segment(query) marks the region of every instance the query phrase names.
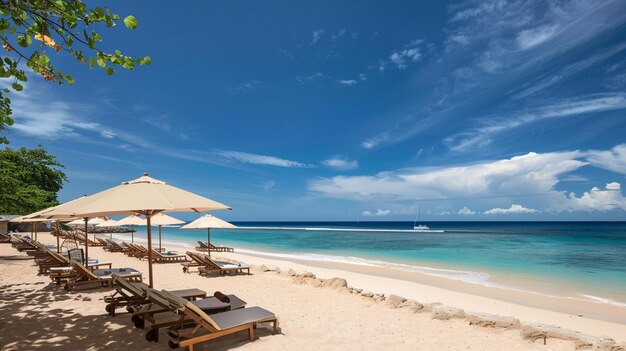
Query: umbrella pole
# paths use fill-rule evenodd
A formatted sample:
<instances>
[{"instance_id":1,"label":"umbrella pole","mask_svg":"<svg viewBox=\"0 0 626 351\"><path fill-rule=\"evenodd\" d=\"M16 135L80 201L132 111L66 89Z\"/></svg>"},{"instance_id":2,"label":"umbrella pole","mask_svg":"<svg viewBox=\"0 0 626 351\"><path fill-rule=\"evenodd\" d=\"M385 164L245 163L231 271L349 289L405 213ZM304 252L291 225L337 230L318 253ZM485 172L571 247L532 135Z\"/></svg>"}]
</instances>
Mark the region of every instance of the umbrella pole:
<instances>
[{"instance_id":1,"label":"umbrella pole","mask_svg":"<svg viewBox=\"0 0 626 351\"><path fill-rule=\"evenodd\" d=\"M37 241L38 236L38 232L37 223L34 224L35 232L35 241Z\"/></svg>"},{"instance_id":2,"label":"umbrella pole","mask_svg":"<svg viewBox=\"0 0 626 351\"><path fill-rule=\"evenodd\" d=\"M146 212L147 229L148 261L149 281L149 285L152 289L153 285L153 279L152 262L152 258L151 225L151 214L147 213Z\"/></svg>"},{"instance_id":3,"label":"umbrella pole","mask_svg":"<svg viewBox=\"0 0 626 351\"><path fill-rule=\"evenodd\" d=\"M161 225L158 226L159 242L159 252L161 252Z\"/></svg>"},{"instance_id":4,"label":"umbrella pole","mask_svg":"<svg viewBox=\"0 0 626 351\"><path fill-rule=\"evenodd\" d=\"M84 263L87 268L88 265L88 246L89 248L88 241L88 217L86 217L84 218L85 226L85 254Z\"/></svg>"},{"instance_id":5,"label":"umbrella pole","mask_svg":"<svg viewBox=\"0 0 626 351\"><path fill-rule=\"evenodd\" d=\"M59 221L57 221L55 222L57 234L56 238L57 244L57 253L60 253L60 234Z\"/></svg>"},{"instance_id":6,"label":"umbrella pole","mask_svg":"<svg viewBox=\"0 0 626 351\"><path fill-rule=\"evenodd\" d=\"M207 228L207 237L208 255L210 258L211 250L210 245L211 247L210 240L210 228Z\"/></svg>"},{"instance_id":7,"label":"umbrella pole","mask_svg":"<svg viewBox=\"0 0 626 351\"><path fill-rule=\"evenodd\" d=\"M134 225L131 224L131 243L134 243Z\"/></svg>"},{"instance_id":8,"label":"umbrella pole","mask_svg":"<svg viewBox=\"0 0 626 351\"><path fill-rule=\"evenodd\" d=\"M31 234L30 232L31 239L34 239L34 233L33 235L34 229L34 222L31 222Z\"/></svg>"}]
</instances>

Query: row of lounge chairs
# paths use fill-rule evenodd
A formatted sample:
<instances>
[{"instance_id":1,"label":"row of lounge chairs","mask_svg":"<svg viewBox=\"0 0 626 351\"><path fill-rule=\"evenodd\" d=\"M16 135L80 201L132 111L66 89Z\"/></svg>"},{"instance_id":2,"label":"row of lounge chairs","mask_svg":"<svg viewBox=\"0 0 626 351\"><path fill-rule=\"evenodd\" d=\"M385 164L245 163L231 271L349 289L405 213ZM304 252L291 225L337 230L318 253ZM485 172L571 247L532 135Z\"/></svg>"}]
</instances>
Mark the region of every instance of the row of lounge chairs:
<instances>
[{"instance_id":1,"label":"row of lounge chairs","mask_svg":"<svg viewBox=\"0 0 626 351\"><path fill-rule=\"evenodd\" d=\"M199 241L196 242L200 245L196 247L197 252L198 251L203 252L234 252L234 249L230 247L220 246L216 246L209 242Z\"/></svg>"},{"instance_id":2,"label":"row of lounge chairs","mask_svg":"<svg viewBox=\"0 0 626 351\"><path fill-rule=\"evenodd\" d=\"M189 251L185 252L191 259L191 261L183 263L183 272L189 273L192 267L197 267L198 271L201 275L206 275L212 273L219 273L223 275L227 273L231 275L239 273L243 273L250 274L250 267L246 265L234 264L233 263L215 260L205 254L200 254Z\"/></svg>"},{"instance_id":3,"label":"row of lounge chairs","mask_svg":"<svg viewBox=\"0 0 626 351\"><path fill-rule=\"evenodd\" d=\"M199 289L190 289L170 291L153 289L142 283L132 283L114 276L114 280L116 284L116 292L104 301L108 302L106 310L114 317L116 308L126 306L131 315L131 320L136 328L149 328L145 335L146 340L158 342L160 331L163 330L168 338L170 347L187 347L192 351L195 344L246 330L250 340L254 340L254 330L258 324L267 323L272 324L272 333L276 334L278 327L278 319L274 313L259 307L246 307L247 303L234 295L227 295L217 292L212 296L207 296L206 292Z\"/></svg>"},{"instance_id":4,"label":"row of lounge chairs","mask_svg":"<svg viewBox=\"0 0 626 351\"><path fill-rule=\"evenodd\" d=\"M170 291L153 289L143 283L141 273L131 268L117 269L111 267L111 263L97 262L85 264L70 259L62 253L58 253L38 242L22 237L14 236L12 240L13 245L30 255L39 266L39 272L43 274L67 274L65 288L70 291L81 288L91 288L112 287L116 289L113 294L105 298L106 305L105 309L111 317L116 315L116 309L126 307L136 328L148 328L145 336L147 340L157 342L161 333L167 336L170 348L185 347L193 351L194 345L235 333L246 332L250 341L255 339L255 327L260 324L270 324L274 335L278 329L278 319L274 313L260 307L248 307L245 301L233 294L226 295L218 292L211 296L201 289L186 289ZM199 267L211 271L249 271L250 268L212 260L206 255L188 252ZM126 246L131 250L139 250L131 244Z\"/></svg>"}]
</instances>

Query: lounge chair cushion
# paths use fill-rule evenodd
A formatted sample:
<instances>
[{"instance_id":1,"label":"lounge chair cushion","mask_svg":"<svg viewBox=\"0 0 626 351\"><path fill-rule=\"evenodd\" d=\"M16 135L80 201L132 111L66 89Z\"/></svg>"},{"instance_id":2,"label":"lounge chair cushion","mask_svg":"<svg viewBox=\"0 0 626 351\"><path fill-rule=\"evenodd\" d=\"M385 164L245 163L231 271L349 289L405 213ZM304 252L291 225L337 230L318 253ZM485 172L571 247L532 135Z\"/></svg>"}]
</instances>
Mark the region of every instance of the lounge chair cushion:
<instances>
[{"instance_id":1,"label":"lounge chair cushion","mask_svg":"<svg viewBox=\"0 0 626 351\"><path fill-rule=\"evenodd\" d=\"M248 308L243 308L229 311L212 315L211 316L212 321L222 330L223 330L249 323L261 322L275 319L277 317L271 312L259 307L252 307Z\"/></svg>"},{"instance_id":2,"label":"lounge chair cushion","mask_svg":"<svg viewBox=\"0 0 626 351\"><path fill-rule=\"evenodd\" d=\"M93 271L93 274L101 278L106 278L111 276L111 274L115 274L121 277L140 273L140 272L134 269L130 268L115 268L111 269L97 269Z\"/></svg>"}]
</instances>

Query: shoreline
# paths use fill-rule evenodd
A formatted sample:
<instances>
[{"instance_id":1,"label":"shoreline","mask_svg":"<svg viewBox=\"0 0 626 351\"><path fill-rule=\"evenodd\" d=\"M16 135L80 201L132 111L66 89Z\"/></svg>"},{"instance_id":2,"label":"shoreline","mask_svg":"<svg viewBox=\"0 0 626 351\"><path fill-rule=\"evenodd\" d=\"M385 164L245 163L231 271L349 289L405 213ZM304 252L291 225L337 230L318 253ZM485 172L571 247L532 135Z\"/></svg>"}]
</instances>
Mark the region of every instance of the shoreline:
<instances>
[{"instance_id":1,"label":"shoreline","mask_svg":"<svg viewBox=\"0 0 626 351\"><path fill-rule=\"evenodd\" d=\"M607 335L619 342L626 342L626 307L597 301L543 295L529 292L487 286L428 275L423 273L402 271L389 268L366 266L355 264L317 261L302 259L273 258L247 253L237 253L237 247L235 253L215 253L213 255L257 266L264 265L276 266L285 271L292 269L298 272L310 272L323 279L338 277L347 280L349 286L384 295L394 294L426 304L440 303L444 305L469 311L516 318L525 324L549 324L596 336ZM187 251L193 247L189 243L174 241L170 238L162 243L169 250ZM135 237L136 241L145 241L145 239ZM117 239L127 238L118 234Z\"/></svg>"}]
</instances>

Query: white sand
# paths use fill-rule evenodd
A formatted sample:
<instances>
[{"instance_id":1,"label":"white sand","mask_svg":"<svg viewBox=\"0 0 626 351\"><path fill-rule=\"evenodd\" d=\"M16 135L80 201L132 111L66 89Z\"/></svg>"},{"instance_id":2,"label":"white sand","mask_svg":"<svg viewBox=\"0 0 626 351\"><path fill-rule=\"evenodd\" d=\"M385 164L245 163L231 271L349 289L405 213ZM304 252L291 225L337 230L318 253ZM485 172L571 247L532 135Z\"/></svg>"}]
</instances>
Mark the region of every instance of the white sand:
<instances>
[{"instance_id":1,"label":"white sand","mask_svg":"<svg viewBox=\"0 0 626 351\"><path fill-rule=\"evenodd\" d=\"M276 313L279 317L282 334L273 336L267 328L259 327L256 341L248 343L245 332L200 345L197 350L219 350L234 349L257 350L419 350L575 350L575 342L549 337L544 347L543 338L533 341L524 338L522 329L490 328L470 325L467 319L435 320L431 312L415 313L408 308L390 309L380 302L341 290L296 284L284 274L254 270L251 276L200 277L196 274L183 274L180 264L154 264L155 287L164 289L199 288L212 293L217 290L227 293L233 293L248 302L248 306L260 306ZM0 350L32 349L45 350L105 350L124 349L167 350L166 336L162 336L159 343L146 342L143 336L145 330L134 329L128 315L121 308L117 317L106 316L102 299L111 292L96 290L68 293L51 282L47 276L38 276L33 262L7 244L0 244ZM621 342L626 336L626 325L572 316L559 312L547 311L400 279L383 277L329 267L314 267L304 264L231 254L227 256L251 263L262 262L279 266L284 271L290 268L311 271L323 278L345 277L350 285L385 294L396 293L406 297L414 297L421 302L441 301L448 305L483 311L501 311L519 318L561 325L574 329L597 335L609 335ZM114 263L114 267L131 267L142 271L147 279L147 262L128 257L120 253L106 253L100 248L89 248L90 256ZM39 233L39 240L46 243L54 243L54 237Z\"/></svg>"}]
</instances>

